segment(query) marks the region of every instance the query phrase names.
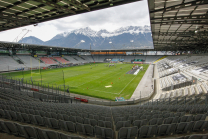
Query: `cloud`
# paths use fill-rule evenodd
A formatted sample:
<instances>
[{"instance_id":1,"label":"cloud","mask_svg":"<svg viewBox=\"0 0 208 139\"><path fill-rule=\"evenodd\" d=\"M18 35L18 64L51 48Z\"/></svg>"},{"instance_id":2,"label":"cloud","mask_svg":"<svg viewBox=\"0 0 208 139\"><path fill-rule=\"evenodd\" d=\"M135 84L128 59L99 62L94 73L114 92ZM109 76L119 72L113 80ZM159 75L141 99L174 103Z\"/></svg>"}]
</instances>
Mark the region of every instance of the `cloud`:
<instances>
[{"instance_id":1,"label":"cloud","mask_svg":"<svg viewBox=\"0 0 208 139\"><path fill-rule=\"evenodd\" d=\"M34 36L44 41L50 40L51 38L60 33L70 31L81 28L88 27L93 28L91 29L96 30L105 29L109 31L113 31L121 27L130 26L139 26L150 25L149 18L149 14L148 9L147 0L143 0L143 1L136 2L123 5L109 8L90 12L72 16L46 22L38 24L39 25L35 27L32 25L28 26L10 30L2 32L0 32L0 41L12 41L19 35L23 28L26 28L33 31L29 33L24 37L30 36Z\"/></svg>"}]
</instances>

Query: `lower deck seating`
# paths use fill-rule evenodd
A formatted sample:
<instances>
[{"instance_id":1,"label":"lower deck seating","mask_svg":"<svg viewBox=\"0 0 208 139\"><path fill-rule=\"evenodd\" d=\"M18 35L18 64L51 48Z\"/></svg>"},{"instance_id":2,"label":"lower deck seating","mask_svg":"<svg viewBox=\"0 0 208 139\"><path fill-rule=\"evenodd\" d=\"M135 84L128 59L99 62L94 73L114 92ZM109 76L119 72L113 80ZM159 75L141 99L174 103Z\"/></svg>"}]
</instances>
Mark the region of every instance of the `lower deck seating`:
<instances>
[{"instance_id":1,"label":"lower deck seating","mask_svg":"<svg viewBox=\"0 0 208 139\"><path fill-rule=\"evenodd\" d=\"M0 100L0 118L5 120L0 120L1 126L0 130L7 133L28 138L28 137L41 138L42 136L46 136L50 139L57 137L61 139L61 137L77 135L80 138L107 138L111 139L140 138L151 138L163 136L174 136L180 134L194 133L201 132L205 133L208 129L208 123L206 120L208 106L204 105L196 105L190 106L189 111L186 110L188 106L184 105L139 105L120 107L108 107L85 104L70 104L60 103L36 102L12 100ZM189 113L192 109L197 107L203 108L203 110L194 114ZM61 135L58 130L67 132L71 135ZM41 130L35 126L42 126L50 129ZM26 126L20 123L30 124ZM7 118L10 122L5 122ZM26 134L25 132L31 132Z\"/></svg>"}]
</instances>

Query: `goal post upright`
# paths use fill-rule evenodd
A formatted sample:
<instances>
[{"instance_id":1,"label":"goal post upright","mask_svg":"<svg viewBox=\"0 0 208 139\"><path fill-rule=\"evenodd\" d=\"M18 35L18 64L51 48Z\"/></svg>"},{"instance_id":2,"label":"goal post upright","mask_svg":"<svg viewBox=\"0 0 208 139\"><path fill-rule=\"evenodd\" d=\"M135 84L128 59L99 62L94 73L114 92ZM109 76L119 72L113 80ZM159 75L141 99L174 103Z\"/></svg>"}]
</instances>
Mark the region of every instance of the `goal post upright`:
<instances>
[{"instance_id":1,"label":"goal post upright","mask_svg":"<svg viewBox=\"0 0 208 139\"><path fill-rule=\"evenodd\" d=\"M40 58L39 60L39 75L40 73Z\"/></svg>"},{"instance_id":2,"label":"goal post upright","mask_svg":"<svg viewBox=\"0 0 208 139\"><path fill-rule=\"evenodd\" d=\"M31 70L31 78L32 76L32 60L30 56L30 60Z\"/></svg>"}]
</instances>

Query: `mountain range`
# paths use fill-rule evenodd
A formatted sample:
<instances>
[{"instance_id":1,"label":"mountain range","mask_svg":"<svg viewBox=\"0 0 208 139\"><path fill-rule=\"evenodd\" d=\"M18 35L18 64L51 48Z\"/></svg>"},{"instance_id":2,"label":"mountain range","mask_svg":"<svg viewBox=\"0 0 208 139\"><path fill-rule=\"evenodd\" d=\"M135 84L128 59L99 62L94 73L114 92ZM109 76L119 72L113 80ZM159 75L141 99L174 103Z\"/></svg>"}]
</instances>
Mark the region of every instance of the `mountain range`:
<instances>
[{"instance_id":1,"label":"mountain range","mask_svg":"<svg viewBox=\"0 0 208 139\"><path fill-rule=\"evenodd\" d=\"M97 31L95 31L88 27L84 28L77 29L69 32L64 32L60 34L58 34L48 41L43 41L33 36L26 37L21 40L21 43L34 44L41 45L56 46L72 48L91 49L99 50L106 49L128 49L135 48L139 49L144 48L153 48L153 44L152 39L150 26L128 26L126 27L122 27L112 32L110 32L104 29Z\"/></svg>"}]
</instances>

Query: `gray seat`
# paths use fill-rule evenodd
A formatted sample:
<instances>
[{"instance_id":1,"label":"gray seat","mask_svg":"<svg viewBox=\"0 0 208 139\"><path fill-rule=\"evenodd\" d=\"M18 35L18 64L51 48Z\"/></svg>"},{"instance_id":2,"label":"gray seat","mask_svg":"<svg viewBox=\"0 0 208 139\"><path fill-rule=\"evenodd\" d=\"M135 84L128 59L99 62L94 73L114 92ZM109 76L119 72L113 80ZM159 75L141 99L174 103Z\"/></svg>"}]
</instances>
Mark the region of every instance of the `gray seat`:
<instances>
[{"instance_id":1,"label":"gray seat","mask_svg":"<svg viewBox=\"0 0 208 139\"><path fill-rule=\"evenodd\" d=\"M55 119L57 119L57 114L53 112L51 112L51 117Z\"/></svg>"},{"instance_id":2,"label":"gray seat","mask_svg":"<svg viewBox=\"0 0 208 139\"><path fill-rule=\"evenodd\" d=\"M163 124L163 118L158 118L157 121L157 125L159 125Z\"/></svg>"},{"instance_id":3,"label":"gray seat","mask_svg":"<svg viewBox=\"0 0 208 139\"><path fill-rule=\"evenodd\" d=\"M157 135L157 131L158 127L157 125L149 125L147 137L155 137Z\"/></svg>"},{"instance_id":4,"label":"gray seat","mask_svg":"<svg viewBox=\"0 0 208 139\"><path fill-rule=\"evenodd\" d=\"M84 120L82 117L78 116L76 116L76 122L83 124Z\"/></svg>"},{"instance_id":5,"label":"gray seat","mask_svg":"<svg viewBox=\"0 0 208 139\"><path fill-rule=\"evenodd\" d=\"M175 117L169 117L164 119L164 124L171 124L174 118Z\"/></svg>"},{"instance_id":6,"label":"gray seat","mask_svg":"<svg viewBox=\"0 0 208 139\"><path fill-rule=\"evenodd\" d=\"M45 119L47 122L47 126L51 128L58 129L59 129L59 121L53 118L45 118Z\"/></svg>"},{"instance_id":7,"label":"gray seat","mask_svg":"<svg viewBox=\"0 0 208 139\"><path fill-rule=\"evenodd\" d=\"M179 119L181 119L177 116L173 118L172 123L178 123Z\"/></svg>"},{"instance_id":8,"label":"gray seat","mask_svg":"<svg viewBox=\"0 0 208 139\"><path fill-rule=\"evenodd\" d=\"M146 138L148 133L149 126L148 125L144 125L140 127L138 131L138 137L142 138Z\"/></svg>"},{"instance_id":9,"label":"gray seat","mask_svg":"<svg viewBox=\"0 0 208 139\"><path fill-rule=\"evenodd\" d=\"M67 131L72 132L76 132L76 124L70 121L66 121L65 124L66 122Z\"/></svg>"},{"instance_id":10,"label":"gray seat","mask_svg":"<svg viewBox=\"0 0 208 139\"><path fill-rule=\"evenodd\" d=\"M4 110L0 109L0 118L5 118L5 114Z\"/></svg>"},{"instance_id":11,"label":"gray seat","mask_svg":"<svg viewBox=\"0 0 208 139\"><path fill-rule=\"evenodd\" d=\"M192 132L194 125L194 121L190 122L188 122L184 131L185 133L189 132L188 133Z\"/></svg>"},{"instance_id":12,"label":"gray seat","mask_svg":"<svg viewBox=\"0 0 208 139\"><path fill-rule=\"evenodd\" d=\"M21 107L19 109L21 113L25 113L25 109Z\"/></svg>"},{"instance_id":13,"label":"gray seat","mask_svg":"<svg viewBox=\"0 0 208 139\"><path fill-rule=\"evenodd\" d=\"M59 139L60 138L58 133L54 131L48 130L44 130L45 134L47 137L47 139Z\"/></svg>"},{"instance_id":14,"label":"gray seat","mask_svg":"<svg viewBox=\"0 0 208 139\"><path fill-rule=\"evenodd\" d=\"M112 128L112 123L109 121L105 121L99 120L98 122L98 126L102 127L111 128Z\"/></svg>"},{"instance_id":15,"label":"gray seat","mask_svg":"<svg viewBox=\"0 0 208 139\"><path fill-rule=\"evenodd\" d=\"M135 126L133 127L123 127L119 130L118 135L118 139L135 139L135 137L137 137L138 128Z\"/></svg>"},{"instance_id":16,"label":"gray seat","mask_svg":"<svg viewBox=\"0 0 208 139\"><path fill-rule=\"evenodd\" d=\"M99 120L99 116L97 115L89 114L89 119L94 119L98 121Z\"/></svg>"},{"instance_id":17,"label":"gray seat","mask_svg":"<svg viewBox=\"0 0 208 139\"><path fill-rule=\"evenodd\" d=\"M66 121L70 121L69 118L69 116L65 114L63 114L63 120ZM76 120L75 119L75 121L76 121Z\"/></svg>"},{"instance_id":18,"label":"gray seat","mask_svg":"<svg viewBox=\"0 0 208 139\"><path fill-rule=\"evenodd\" d=\"M194 121L206 120L204 119L206 119L206 115L204 114L199 114L194 117Z\"/></svg>"},{"instance_id":19,"label":"gray seat","mask_svg":"<svg viewBox=\"0 0 208 139\"><path fill-rule=\"evenodd\" d=\"M170 135L176 134L175 133L177 126L177 124L175 123L171 123L173 124L169 124L169 126L167 130L167 134Z\"/></svg>"},{"instance_id":20,"label":"gray seat","mask_svg":"<svg viewBox=\"0 0 208 139\"><path fill-rule=\"evenodd\" d=\"M133 126L137 126L138 128L138 129L142 126L147 124L147 120L137 120L133 122Z\"/></svg>"},{"instance_id":21,"label":"gray seat","mask_svg":"<svg viewBox=\"0 0 208 139\"><path fill-rule=\"evenodd\" d=\"M201 121L196 121L193 127L193 131L202 131L206 128L208 123L206 122L208 121L199 120Z\"/></svg>"},{"instance_id":22,"label":"gray seat","mask_svg":"<svg viewBox=\"0 0 208 139\"><path fill-rule=\"evenodd\" d=\"M80 114L82 115L82 118L88 118L88 114L84 113Z\"/></svg>"},{"instance_id":23,"label":"gray seat","mask_svg":"<svg viewBox=\"0 0 208 139\"><path fill-rule=\"evenodd\" d=\"M39 112L41 117L46 117L45 114L45 112L41 110Z\"/></svg>"},{"instance_id":24,"label":"gray seat","mask_svg":"<svg viewBox=\"0 0 208 139\"><path fill-rule=\"evenodd\" d=\"M83 124L85 129L86 135L90 136L94 136L94 127L90 125L86 124Z\"/></svg>"},{"instance_id":25,"label":"gray seat","mask_svg":"<svg viewBox=\"0 0 208 139\"><path fill-rule=\"evenodd\" d=\"M81 134L93 136L94 134L93 126L85 124L76 123L76 131Z\"/></svg>"},{"instance_id":26,"label":"gray seat","mask_svg":"<svg viewBox=\"0 0 208 139\"><path fill-rule=\"evenodd\" d=\"M59 125L60 129L64 131L68 131L67 124L66 126L66 121L60 120L59 121Z\"/></svg>"},{"instance_id":27,"label":"gray seat","mask_svg":"<svg viewBox=\"0 0 208 139\"><path fill-rule=\"evenodd\" d=\"M64 120L64 119L62 114L57 114L57 120ZM66 121L67 121L67 120L66 119Z\"/></svg>"},{"instance_id":28,"label":"gray seat","mask_svg":"<svg viewBox=\"0 0 208 139\"><path fill-rule=\"evenodd\" d=\"M154 118L149 121L149 125L157 125L157 122L158 118Z\"/></svg>"},{"instance_id":29,"label":"gray seat","mask_svg":"<svg viewBox=\"0 0 208 139\"><path fill-rule=\"evenodd\" d=\"M125 121L125 117L116 117L114 123L115 121L115 125L118 121Z\"/></svg>"},{"instance_id":30,"label":"gray seat","mask_svg":"<svg viewBox=\"0 0 208 139\"><path fill-rule=\"evenodd\" d=\"M36 113L33 115L40 115L40 112L37 110L33 111Z\"/></svg>"},{"instance_id":31,"label":"gray seat","mask_svg":"<svg viewBox=\"0 0 208 139\"><path fill-rule=\"evenodd\" d=\"M18 131L18 135L22 137L25 137L26 138L25 134L26 135L25 131L26 132L23 125L16 123L16 124Z\"/></svg>"},{"instance_id":32,"label":"gray seat","mask_svg":"<svg viewBox=\"0 0 208 139\"><path fill-rule=\"evenodd\" d=\"M49 118L53 118L52 117L50 112L45 112L45 117Z\"/></svg>"},{"instance_id":33,"label":"gray seat","mask_svg":"<svg viewBox=\"0 0 208 139\"><path fill-rule=\"evenodd\" d=\"M169 129L170 124L161 124L163 125L159 125L158 128L158 135L160 136L167 135L168 127Z\"/></svg>"},{"instance_id":34,"label":"gray seat","mask_svg":"<svg viewBox=\"0 0 208 139\"><path fill-rule=\"evenodd\" d=\"M23 127L25 132L23 133L25 133L25 137L29 139L38 139L38 136L36 132L35 128L29 126L25 126Z\"/></svg>"},{"instance_id":35,"label":"gray seat","mask_svg":"<svg viewBox=\"0 0 208 139\"><path fill-rule=\"evenodd\" d=\"M29 114L35 115L35 111L31 109L29 109Z\"/></svg>"},{"instance_id":36,"label":"gray seat","mask_svg":"<svg viewBox=\"0 0 208 139\"><path fill-rule=\"evenodd\" d=\"M17 118L16 112L12 111L8 111L10 115L11 119L11 120L15 120L16 122Z\"/></svg>"},{"instance_id":37,"label":"gray seat","mask_svg":"<svg viewBox=\"0 0 208 139\"><path fill-rule=\"evenodd\" d=\"M38 135L39 139L48 139L47 135L46 134L45 130L39 129L41 128L36 128L36 131Z\"/></svg>"},{"instance_id":38,"label":"gray seat","mask_svg":"<svg viewBox=\"0 0 208 139\"><path fill-rule=\"evenodd\" d=\"M5 114L5 118L8 119L12 119L11 114L10 116L9 110L4 110Z\"/></svg>"},{"instance_id":39,"label":"gray seat","mask_svg":"<svg viewBox=\"0 0 208 139\"><path fill-rule=\"evenodd\" d=\"M28 114L22 113L21 112L22 119L23 117L23 122L28 123L30 123L30 119Z\"/></svg>"},{"instance_id":40,"label":"gray seat","mask_svg":"<svg viewBox=\"0 0 208 139\"><path fill-rule=\"evenodd\" d=\"M45 126L44 118L39 115L34 115L35 118L38 125L43 126Z\"/></svg>"},{"instance_id":41,"label":"gray seat","mask_svg":"<svg viewBox=\"0 0 208 139\"><path fill-rule=\"evenodd\" d=\"M82 123L86 124L90 124L90 119L88 118L84 118L84 122Z\"/></svg>"},{"instance_id":42,"label":"gray seat","mask_svg":"<svg viewBox=\"0 0 208 139\"><path fill-rule=\"evenodd\" d=\"M179 120L179 122L189 122L193 120L193 116L192 115L190 116L182 116Z\"/></svg>"},{"instance_id":43,"label":"gray seat","mask_svg":"<svg viewBox=\"0 0 208 139\"><path fill-rule=\"evenodd\" d=\"M97 120L93 119L90 119L90 125L94 126L98 125L98 124Z\"/></svg>"},{"instance_id":44,"label":"gray seat","mask_svg":"<svg viewBox=\"0 0 208 139\"><path fill-rule=\"evenodd\" d=\"M109 121L112 122L112 118L110 117L105 117L105 121Z\"/></svg>"},{"instance_id":45,"label":"gray seat","mask_svg":"<svg viewBox=\"0 0 208 139\"><path fill-rule=\"evenodd\" d=\"M140 118L140 120L142 120L147 119L146 115L142 115Z\"/></svg>"},{"instance_id":46,"label":"gray seat","mask_svg":"<svg viewBox=\"0 0 208 139\"><path fill-rule=\"evenodd\" d=\"M35 115L33 115L29 114L29 118L30 118L32 124L37 125L37 121L36 120Z\"/></svg>"},{"instance_id":47,"label":"gray seat","mask_svg":"<svg viewBox=\"0 0 208 139\"><path fill-rule=\"evenodd\" d=\"M185 112L178 112L174 114L176 115L175 116L181 117L181 116L185 115Z\"/></svg>"},{"instance_id":48,"label":"gray seat","mask_svg":"<svg viewBox=\"0 0 208 139\"><path fill-rule=\"evenodd\" d=\"M5 125L5 128L8 134L18 135L18 130L15 124L11 122L7 122L5 121L1 123Z\"/></svg>"},{"instance_id":49,"label":"gray seat","mask_svg":"<svg viewBox=\"0 0 208 139\"><path fill-rule=\"evenodd\" d=\"M111 128L107 128L96 126L95 127L95 133L96 137L102 138L105 139L113 139L114 137L114 132Z\"/></svg>"},{"instance_id":50,"label":"gray seat","mask_svg":"<svg viewBox=\"0 0 208 139\"><path fill-rule=\"evenodd\" d=\"M72 122L76 123L76 116L70 116L68 120L68 121L72 121Z\"/></svg>"},{"instance_id":51,"label":"gray seat","mask_svg":"<svg viewBox=\"0 0 208 139\"><path fill-rule=\"evenodd\" d=\"M130 120L131 124L132 124L136 116L129 116L128 119L129 122Z\"/></svg>"},{"instance_id":52,"label":"gray seat","mask_svg":"<svg viewBox=\"0 0 208 139\"><path fill-rule=\"evenodd\" d=\"M116 124L116 130L118 130L123 127L130 127L131 124L130 121L118 121Z\"/></svg>"},{"instance_id":53,"label":"gray seat","mask_svg":"<svg viewBox=\"0 0 208 139\"><path fill-rule=\"evenodd\" d=\"M176 132L177 134L182 133L184 133L185 129L187 125L187 123L186 122L182 122L177 124Z\"/></svg>"}]
</instances>

